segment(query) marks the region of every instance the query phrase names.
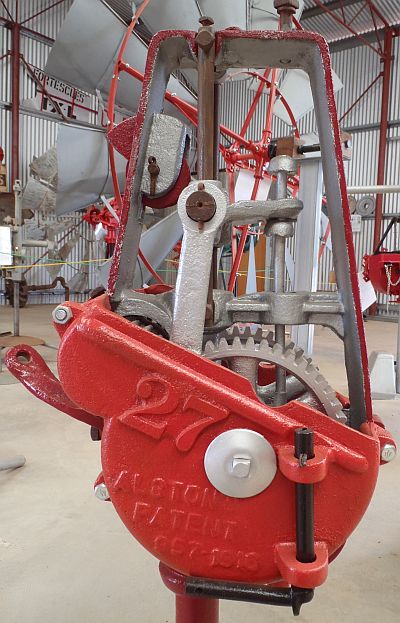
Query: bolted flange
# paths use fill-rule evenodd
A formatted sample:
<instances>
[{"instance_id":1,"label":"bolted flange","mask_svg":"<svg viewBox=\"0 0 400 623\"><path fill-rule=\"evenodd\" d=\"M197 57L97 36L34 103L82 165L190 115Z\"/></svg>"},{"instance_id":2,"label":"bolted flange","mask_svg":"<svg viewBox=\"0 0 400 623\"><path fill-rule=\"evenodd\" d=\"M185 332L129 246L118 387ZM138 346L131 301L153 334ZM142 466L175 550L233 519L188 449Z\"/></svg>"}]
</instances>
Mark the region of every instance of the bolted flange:
<instances>
[{"instance_id":1,"label":"bolted flange","mask_svg":"<svg viewBox=\"0 0 400 623\"><path fill-rule=\"evenodd\" d=\"M275 220L267 222L264 232L266 236L272 236L276 235L285 238L291 238L294 234L294 227L292 221L279 221Z\"/></svg>"},{"instance_id":2,"label":"bolted flange","mask_svg":"<svg viewBox=\"0 0 400 623\"><path fill-rule=\"evenodd\" d=\"M276 175L279 173L285 173L288 175L295 175L297 172L297 163L295 159L289 156L285 155L279 155L281 156L276 156L270 160L268 167L268 173L271 175Z\"/></svg>"},{"instance_id":3,"label":"bolted flange","mask_svg":"<svg viewBox=\"0 0 400 623\"><path fill-rule=\"evenodd\" d=\"M52 315L54 322L58 324L65 324L69 322L72 318L73 316L72 311L69 307L61 305L59 305L53 310Z\"/></svg>"},{"instance_id":4,"label":"bolted flange","mask_svg":"<svg viewBox=\"0 0 400 623\"><path fill-rule=\"evenodd\" d=\"M246 498L254 496L265 490L269 486L276 474L276 456L273 447L260 433L247 429L232 429L221 434L212 441L206 451L204 461L205 470L208 478L215 488L222 493L230 497L241 498Z\"/></svg>"}]
</instances>

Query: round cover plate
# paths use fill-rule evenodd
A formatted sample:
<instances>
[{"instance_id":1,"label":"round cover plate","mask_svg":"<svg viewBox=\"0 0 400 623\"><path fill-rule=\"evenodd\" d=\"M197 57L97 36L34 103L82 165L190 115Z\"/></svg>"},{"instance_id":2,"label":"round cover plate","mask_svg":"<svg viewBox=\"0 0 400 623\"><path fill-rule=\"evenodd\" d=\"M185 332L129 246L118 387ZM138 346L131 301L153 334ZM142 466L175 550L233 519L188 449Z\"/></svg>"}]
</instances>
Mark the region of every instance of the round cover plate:
<instances>
[{"instance_id":1,"label":"round cover plate","mask_svg":"<svg viewBox=\"0 0 400 623\"><path fill-rule=\"evenodd\" d=\"M275 476L277 467L275 451L272 446L260 433L247 429L232 429L221 434L210 443L205 454L204 464L207 477L216 489L227 496L238 498L246 498L254 496L266 489L271 483ZM235 475L233 465L242 459L244 464L248 466L248 475L242 476Z\"/></svg>"}]
</instances>

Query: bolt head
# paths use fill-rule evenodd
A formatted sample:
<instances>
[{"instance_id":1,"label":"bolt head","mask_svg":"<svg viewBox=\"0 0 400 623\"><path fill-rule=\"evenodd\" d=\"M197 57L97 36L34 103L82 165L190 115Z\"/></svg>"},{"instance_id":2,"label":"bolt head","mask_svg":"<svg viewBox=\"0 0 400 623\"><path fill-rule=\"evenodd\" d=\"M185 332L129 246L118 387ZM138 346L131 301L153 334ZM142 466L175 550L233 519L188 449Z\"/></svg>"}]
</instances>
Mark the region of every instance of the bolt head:
<instances>
[{"instance_id":1,"label":"bolt head","mask_svg":"<svg viewBox=\"0 0 400 623\"><path fill-rule=\"evenodd\" d=\"M96 498L97 498L102 501L108 501L110 498L107 488L105 484L106 483L100 483L94 487L94 491Z\"/></svg>"},{"instance_id":2,"label":"bolt head","mask_svg":"<svg viewBox=\"0 0 400 623\"><path fill-rule=\"evenodd\" d=\"M58 306L53 310L52 315L54 322L58 324L65 324L69 322L73 316L71 308L61 305L59 306Z\"/></svg>"},{"instance_id":3,"label":"bolt head","mask_svg":"<svg viewBox=\"0 0 400 623\"><path fill-rule=\"evenodd\" d=\"M394 444L387 443L382 447L381 452L381 457L382 461L387 462L393 461L396 456L397 452L396 446L392 445Z\"/></svg>"},{"instance_id":4,"label":"bolt head","mask_svg":"<svg viewBox=\"0 0 400 623\"><path fill-rule=\"evenodd\" d=\"M231 467L231 474L237 478L246 478L249 476L251 468L251 459L242 457L233 457Z\"/></svg>"}]
</instances>

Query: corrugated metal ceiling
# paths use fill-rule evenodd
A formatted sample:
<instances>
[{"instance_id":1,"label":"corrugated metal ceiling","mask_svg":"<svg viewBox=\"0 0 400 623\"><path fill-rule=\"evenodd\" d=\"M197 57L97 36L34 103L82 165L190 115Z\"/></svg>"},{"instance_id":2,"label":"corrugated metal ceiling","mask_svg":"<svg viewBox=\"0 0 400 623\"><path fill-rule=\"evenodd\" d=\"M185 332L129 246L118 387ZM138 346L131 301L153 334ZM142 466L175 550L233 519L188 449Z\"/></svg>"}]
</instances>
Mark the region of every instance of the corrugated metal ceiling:
<instances>
[{"instance_id":1,"label":"corrugated metal ceiling","mask_svg":"<svg viewBox=\"0 0 400 623\"><path fill-rule=\"evenodd\" d=\"M366 0L321 0L326 7L332 10L337 17L342 20L344 19L358 34L364 34L374 30L374 20L370 9ZM345 27L340 24L330 15L320 8L314 0L305 0L305 10L301 21L303 28L309 31L319 32L330 42L346 39L353 36ZM394 25L400 24L400 4L399 0L374 0L373 4L382 15L389 25ZM381 19L377 15L373 15L378 29L382 28L384 25Z\"/></svg>"}]
</instances>

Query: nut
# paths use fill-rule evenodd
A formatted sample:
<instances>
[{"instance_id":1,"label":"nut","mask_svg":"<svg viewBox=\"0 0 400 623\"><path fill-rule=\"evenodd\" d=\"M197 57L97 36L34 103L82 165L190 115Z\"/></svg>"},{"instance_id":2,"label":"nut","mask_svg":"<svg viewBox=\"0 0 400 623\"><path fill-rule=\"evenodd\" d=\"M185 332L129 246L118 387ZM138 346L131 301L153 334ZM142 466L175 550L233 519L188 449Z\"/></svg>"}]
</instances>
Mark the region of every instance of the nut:
<instances>
[{"instance_id":1,"label":"nut","mask_svg":"<svg viewBox=\"0 0 400 623\"><path fill-rule=\"evenodd\" d=\"M61 306L58 306L53 310L52 315L54 322L58 324L66 324L72 319L73 315L72 311L70 307L59 305Z\"/></svg>"},{"instance_id":2,"label":"nut","mask_svg":"<svg viewBox=\"0 0 400 623\"><path fill-rule=\"evenodd\" d=\"M207 26L211 26L214 24L214 20L211 17L204 15L199 18L199 22L203 27Z\"/></svg>"},{"instance_id":3,"label":"nut","mask_svg":"<svg viewBox=\"0 0 400 623\"><path fill-rule=\"evenodd\" d=\"M230 472L231 470L231 474L237 478L247 478L249 475L251 467L251 459L242 457L233 457Z\"/></svg>"},{"instance_id":4,"label":"nut","mask_svg":"<svg viewBox=\"0 0 400 623\"><path fill-rule=\"evenodd\" d=\"M395 445L388 443L386 443L381 449L381 457L382 461L387 462L389 462L395 459L397 453L397 449Z\"/></svg>"},{"instance_id":5,"label":"nut","mask_svg":"<svg viewBox=\"0 0 400 623\"><path fill-rule=\"evenodd\" d=\"M199 190L192 193L188 198L186 202L186 210L188 217L197 222L207 222L211 220L215 214L216 210L216 202L211 194L203 190Z\"/></svg>"},{"instance_id":6,"label":"nut","mask_svg":"<svg viewBox=\"0 0 400 623\"><path fill-rule=\"evenodd\" d=\"M94 491L95 495L98 499L102 501L106 501L110 500L110 497L106 486L105 483L100 483L94 487Z\"/></svg>"}]
</instances>

